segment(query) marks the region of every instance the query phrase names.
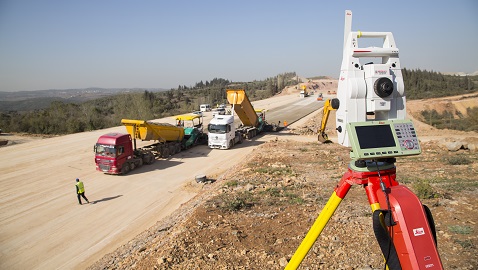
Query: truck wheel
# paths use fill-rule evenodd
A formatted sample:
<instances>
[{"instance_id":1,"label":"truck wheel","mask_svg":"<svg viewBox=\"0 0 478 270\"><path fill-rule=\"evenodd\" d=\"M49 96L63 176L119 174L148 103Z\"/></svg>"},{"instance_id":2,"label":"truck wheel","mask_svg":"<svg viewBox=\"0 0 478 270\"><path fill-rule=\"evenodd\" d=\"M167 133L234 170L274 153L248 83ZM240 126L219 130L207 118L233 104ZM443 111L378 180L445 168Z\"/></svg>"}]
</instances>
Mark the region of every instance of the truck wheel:
<instances>
[{"instance_id":1,"label":"truck wheel","mask_svg":"<svg viewBox=\"0 0 478 270\"><path fill-rule=\"evenodd\" d=\"M228 148L232 148L234 144L234 141L231 139L229 142Z\"/></svg>"},{"instance_id":2,"label":"truck wheel","mask_svg":"<svg viewBox=\"0 0 478 270\"><path fill-rule=\"evenodd\" d=\"M121 172L123 174L127 174L130 170L129 164L128 163L124 163L122 167Z\"/></svg>"},{"instance_id":3,"label":"truck wheel","mask_svg":"<svg viewBox=\"0 0 478 270\"><path fill-rule=\"evenodd\" d=\"M164 147L162 153L161 151L161 156L164 158L168 158L170 156L169 149L170 148Z\"/></svg>"},{"instance_id":4,"label":"truck wheel","mask_svg":"<svg viewBox=\"0 0 478 270\"><path fill-rule=\"evenodd\" d=\"M181 151L181 145L180 144L176 144L176 153L182 152Z\"/></svg>"},{"instance_id":5,"label":"truck wheel","mask_svg":"<svg viewBox=\"0 0 478 270\"><path fill-rule=\"evenodd\" d=\"M135 169L136 167L134 162L131 162L130 165L130 169L131 171Z\"/></svg>"},{"instance_id":6,"label":"truck wheel","mask_svg":"<svg viewBox=\"0 0 478 270\"><path fill-rule=\"evenodd\" d=\"M170 145L168 146L169 152L171 156L175 154L175 146L174 145Z\"/></svg>"},{"instance_id":7,"label":"truck wheel","mask_svg":"<svg viewBox=\"0 0 478 270\"><path fill-rule=\"evenodd\" d=\"M148 164L153 164L156 160L154 156L155 155L150 155L148 160Z\"/></svg>"},{"instance_id":8,"label":"truck wheel","mask_svg":"<svg viewBox=\"0 0 478 270\"><path fill-rule=\"evenodd\" d=\"M143 165L143 159L139 159L137 167L139 168L140 167Z\"/></svg>"}]
</instances>

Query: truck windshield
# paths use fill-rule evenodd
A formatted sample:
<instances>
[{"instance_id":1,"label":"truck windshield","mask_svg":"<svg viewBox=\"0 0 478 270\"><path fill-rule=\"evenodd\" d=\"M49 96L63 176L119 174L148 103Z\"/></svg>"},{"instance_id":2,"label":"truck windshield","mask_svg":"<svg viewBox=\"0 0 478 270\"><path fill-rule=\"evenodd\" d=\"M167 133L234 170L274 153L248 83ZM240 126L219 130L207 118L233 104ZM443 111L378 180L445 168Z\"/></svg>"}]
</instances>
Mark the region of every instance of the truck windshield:
<instances>
[{"instance_id":1,"label":"truck windshield","mask_svg":"<svg viewBox=\"0 0 478 270\"><path fill-rule=\"evenodd\" d=\"M111 145L108 145L96 144L95 150L96 148L96 154L101 156L116 157L116 155L117 151L115 147Z\"/></svg>"},{"instance_id":2,"label":"truck windshield","mask_svg":"<svg viewBox=\"0 0 478 270\"><path fill-rule=\"evenodd\" d=\"M211 133L217 133L222 134L226 133L226 125L221 125L209 124L208 127L208 132Z\"/></svg>"}]
</instances>

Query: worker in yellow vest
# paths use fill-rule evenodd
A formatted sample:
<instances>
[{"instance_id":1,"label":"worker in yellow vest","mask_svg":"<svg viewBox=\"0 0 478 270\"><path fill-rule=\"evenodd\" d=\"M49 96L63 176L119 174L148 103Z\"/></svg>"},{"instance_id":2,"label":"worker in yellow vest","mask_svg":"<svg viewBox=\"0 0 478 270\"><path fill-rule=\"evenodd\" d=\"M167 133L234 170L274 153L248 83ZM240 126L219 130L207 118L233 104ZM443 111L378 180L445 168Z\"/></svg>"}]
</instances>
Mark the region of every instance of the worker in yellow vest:
<instances>
[{"instance_id":1,"label":"worker in yellow vest","mask_svg":"<svg viewBox=\"0 0 478 270\"><path fill-rule=\"evenodd\" d=\"M84 198L88 204L89 202L90 201L86 198L85 194L85 190L83 182L81 181L77 178L76 181L76 188L78 200L80 205L82 205L81 199L80 196Z\"/></svg>"}]
</instances>

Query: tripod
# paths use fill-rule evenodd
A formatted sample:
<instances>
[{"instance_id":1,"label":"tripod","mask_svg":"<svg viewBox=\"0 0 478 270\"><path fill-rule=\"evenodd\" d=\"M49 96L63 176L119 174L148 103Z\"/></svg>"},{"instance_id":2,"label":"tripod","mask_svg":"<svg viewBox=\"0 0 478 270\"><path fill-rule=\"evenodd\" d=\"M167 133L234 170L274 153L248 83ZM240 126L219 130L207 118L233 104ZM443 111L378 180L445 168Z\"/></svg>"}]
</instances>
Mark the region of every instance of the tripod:
<instances>
[{"instance_id":1,"label":"tripod","mask_svg":"<svg viewBox=\"0 0 478 270\"><path fill-rule=\"evenodd\" d=\"M375 160L361 160L351 161L348 169L339 182L325 206L291 259L285 269L296 269L305 257L341 202L345 197L352 185L363 185L373 214L374 231L383 254L387 268L392 270L401 269L443 269L436 245L436 234L433 219L428 208L421 203L415 194L406 187L399 184L396 179L395 157Z\"/></svg>"}]
</instances>

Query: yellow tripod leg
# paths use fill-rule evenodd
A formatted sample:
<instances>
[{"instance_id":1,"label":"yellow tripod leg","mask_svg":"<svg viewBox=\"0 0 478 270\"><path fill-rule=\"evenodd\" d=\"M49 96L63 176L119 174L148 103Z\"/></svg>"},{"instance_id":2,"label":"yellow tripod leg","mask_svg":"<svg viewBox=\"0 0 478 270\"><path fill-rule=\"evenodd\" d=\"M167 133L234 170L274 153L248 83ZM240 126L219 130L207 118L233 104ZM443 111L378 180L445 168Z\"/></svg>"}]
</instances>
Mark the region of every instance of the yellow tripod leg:
<instances>
[{"instance_id":1,"label":"yellow tripod leg","mask_svg":"<svg viewBox=\"0 0 478 270\"><path fill-rule=\"evenodd\" d=\"M334 191L327 203L321 212L309 231L289 262L285 268L285 270L293 269L297 269L297 268L303 260L313 245L328 222L341 202L343 200Z\"/></svg>"}]
</instances>

